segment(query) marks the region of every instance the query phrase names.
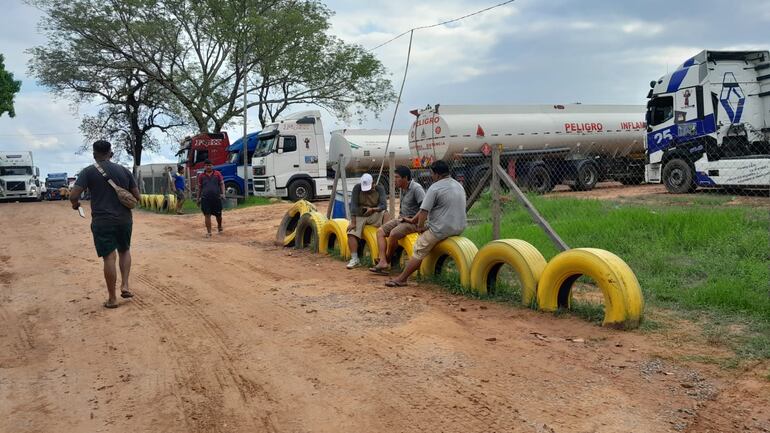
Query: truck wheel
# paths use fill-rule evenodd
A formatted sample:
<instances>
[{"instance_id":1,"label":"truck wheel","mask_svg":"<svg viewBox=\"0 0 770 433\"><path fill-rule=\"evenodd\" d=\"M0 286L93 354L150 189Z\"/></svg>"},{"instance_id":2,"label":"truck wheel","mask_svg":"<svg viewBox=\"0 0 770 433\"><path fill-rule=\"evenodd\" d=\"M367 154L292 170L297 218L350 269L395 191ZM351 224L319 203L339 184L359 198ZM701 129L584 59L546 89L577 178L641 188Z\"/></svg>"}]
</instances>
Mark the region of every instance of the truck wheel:
<instances>
[{"instance_id":1,"label":"truck wheel","mask_svg":"<svg viewBox=\"0 0 770 433\"><path fill-rule=\"evenodd\" d=\"M291 201L306 200L310 201L313 197L313 193L312 186L309 181L303 179L293 181L289 186L288 191L289 198Z\"/></svg>"},{"instance_id":2,"label":"truck wheel","mask_svg":"<svg viewBox=\"0 0 770 433\"><path fill-rule=\"evenodd\" d=\"M578 166L576 174L575 184L573 190L584 191L592 190L595 186L599 178L599 174L595 164L588 162L584 162Z\"/></svg>"},{"instance_id":3,"label":"truck wheel","mask_svg":"<svg viewBox=\"0 0 770 433\"><path fill-rule=\"evenodd\" d=\"M554 187L550 174L546 167L542 165L536 165L530 169L528 176L528 186L530 191L540 194L544 194L551 191Z\"/></svg>"},{"instance_id":4,"label":"truck wheel","mask_svg":"<svg viewBox=\"0 0 770 433\"><path fill-rule=\"evenodd\" d=\"M694 171L692 166L684 160L679 158L675 158L667 162L662 171L662 179L668 192L673 193L680 194L693 192L696 187L694 180Z\"/></svg>"},{"instance_id":5,"label":"truck wheel","mask_svg":"<svg viewBox=\"0 0 770 433\"><path fill-rule=\"evenodd\" d=\"M241 189L237 183L230 181L229 181L225 183L225 189L226 195L230 197L238 195L241 195L242 193Z\"/></svg>"}]
</instances>

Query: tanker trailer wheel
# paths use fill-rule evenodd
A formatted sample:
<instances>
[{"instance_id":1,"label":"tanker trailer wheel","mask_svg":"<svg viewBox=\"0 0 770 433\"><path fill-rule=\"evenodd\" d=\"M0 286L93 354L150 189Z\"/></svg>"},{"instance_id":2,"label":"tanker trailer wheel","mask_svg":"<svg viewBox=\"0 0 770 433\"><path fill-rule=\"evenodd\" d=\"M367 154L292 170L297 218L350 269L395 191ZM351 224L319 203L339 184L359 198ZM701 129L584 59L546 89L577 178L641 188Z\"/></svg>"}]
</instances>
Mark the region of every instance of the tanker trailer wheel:
<instances>
[{"instance_id":1,"label":"tanker trailer wheel","mask_svg":"<svg viewBox=\"0 0 770 433\"><path fill-rule=\"evenodd\" d=\"M313 192L311 183L308 181L303 179L299 179L290 183L288 190L288 196L291 201L306 200L310 201L313 197Z\"/></svg>"},{"instance_id":2,"label":"tanker trailer wheel","mask_svg":"<svg viewBox=\"0 0 770 433\"><path fill-rule=\"evenodd\" d=\"M536 165L529 170L528 179L528 186L529 190L538 194L544 194L550 192L554 187L550 172L548 170L544 165Z\"/></svg>"},{"instance_id":3,"label":"tanker trailer wheel","mask_svg":"<svg viewBox=\"0 0 770 433\"><path fill-rule=\"evenodd\" d=\"M230 181L229 181L225 183L225 188L226 196L230 197L242 195L241 189L237 183Z\"/></svg>"},{"instance_id":4,"label":"tanker trailer wheel","mask_svg":"<svg viewBox=\"0 0 770 433\"><path fill-rule=\"evenodd\" d=\"M675 158L667 162L662 171L662 179L667 190L671 193L675 193L680 194L693 192L696 188L694 177L694 169L689 163L684 160L679 158Z\"/></svg>"},{"instance_id":5,"label":"tanker trailer wheel","mask_svg":"<svg viewBox=\"0 0 770 433\"><path fill-rule=\"evenodd\" d=\"M592 190L595 186L599 179L599 173L595 164L591 162L583 162L577 167L575 183L573 190L584 191Z\"/></svg>"}]
</instances>

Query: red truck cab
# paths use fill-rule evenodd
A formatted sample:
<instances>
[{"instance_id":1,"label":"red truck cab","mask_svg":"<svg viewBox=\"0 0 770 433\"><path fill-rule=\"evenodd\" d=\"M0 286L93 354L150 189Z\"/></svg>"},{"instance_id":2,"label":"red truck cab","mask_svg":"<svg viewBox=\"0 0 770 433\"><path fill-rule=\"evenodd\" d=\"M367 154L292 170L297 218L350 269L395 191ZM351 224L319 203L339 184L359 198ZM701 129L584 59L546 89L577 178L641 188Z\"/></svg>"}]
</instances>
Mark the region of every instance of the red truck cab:
<instances>
[{"instance_id":1,"label":"red truck cab","mask_svg":"<svg viewBox=\"0 0 770 433\"><path fill-rule=\"evenodd\" d=\"M208 158L214 166L227 163L229 155L227 149L230 144L228 136L226 132L218 133L201 133L195 136L185 138L181 143L177 156L179 157L178 164L184 166L189 169L190 173L195 173L198 169L203 169L204 161Z\"/></svg>"}]
</instances>

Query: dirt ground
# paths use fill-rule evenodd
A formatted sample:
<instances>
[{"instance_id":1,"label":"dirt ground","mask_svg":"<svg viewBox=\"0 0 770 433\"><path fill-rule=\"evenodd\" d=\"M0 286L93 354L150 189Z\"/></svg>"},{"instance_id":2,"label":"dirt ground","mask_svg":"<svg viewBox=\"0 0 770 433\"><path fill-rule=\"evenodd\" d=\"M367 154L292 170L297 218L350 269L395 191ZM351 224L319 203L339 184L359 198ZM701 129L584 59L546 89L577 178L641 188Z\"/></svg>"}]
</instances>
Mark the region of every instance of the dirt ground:
<instances>
[{"instance_id":1,"label":"dirt ground","mask_svg":"<svg viewBox=\"0 0 770 433\"><path fill-rule=\"evenodd\" d=\"M226 233L204 240L200 215L176 217L135 211L131 284L136 296L113 311L101 307L106 295L88 224L62 202L0 204L0 420L0 432L630 432L770 432L770 366L766 363L730 371L685 360L724 352L677 327L668 331L624 332L605 329L568 315L554 316L509 305L468 299L425 284L399 289L385 289L380 278L364 270L345 271L342 261L273 246L276 226L289 204L256 207L225 213Z\"/></svg>"}]
</instances>

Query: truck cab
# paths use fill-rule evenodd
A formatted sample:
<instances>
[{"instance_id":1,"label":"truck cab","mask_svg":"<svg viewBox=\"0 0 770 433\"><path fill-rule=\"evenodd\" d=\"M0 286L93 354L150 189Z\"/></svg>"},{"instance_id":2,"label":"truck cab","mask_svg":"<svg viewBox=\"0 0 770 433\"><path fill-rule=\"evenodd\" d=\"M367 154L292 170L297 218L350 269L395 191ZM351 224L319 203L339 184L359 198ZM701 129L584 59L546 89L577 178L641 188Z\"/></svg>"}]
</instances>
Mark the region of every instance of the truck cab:
<instances>
[{"instance_id":1,"label":"truck cab","mask_svg":"<svg viewBox=\"0 0 770 433\"><path fill-rule=\"evenodd\" d=\"M301 199L310 200L317 197L328 196L331 190L331 185L326 176L327 155L321 118L318 109L296 113L268 126L258 134L258 143L252 159L252 167L254 179L254 194L258 196L273 197L287 197L293 201Z\"/></svg>"},{"instance_id":2,"label":"truck cab","mask_svg":"<svg viewBox=\"0 0 770 433\"><path fill-rule=\"evenodd\" d=\"M212 164L217 165L226 163L230 156L227 150L230 145L229 139L226 132L218 133L202 133L182 140L179 150L176 154L179 159L178 164L189 168L191 173L203 168L204 162L207 159L211 160Z\"/></svg>"},{"instance_id":3,"label":"truck cab","mask_svg":"<svg viewBox=\"0 0 770 433\"><path fill-rule=\"evenodd\" d=\"M45 182L46 192L45 196L47 200L61 200L65 198L60 192L62 187L67 188L68 186L68 180L67 173L49 173L46 178Z\"/></svg>"},{"instance_id":4,"label":"truck cab","mask_svg":"<svg viewBox=\"0 0 770 433\"><path fill-rule=\"evenodd\" d=\"M34 166L33 158L31 152L0 152L0 200L24 200L22 199L42 200L42 186L40 180L40 175L39 168Z\"/></svg>"},{"instance_id":5,"label":"truck cab","mask_svg":"<svg viewBox=\"0 0 770 433\"><path fill-rule=\"evenodd\" d=\"M220 171L224 179L227 196L238 196L243 195L243 191L253 191L253 181L251 169L247 169L248 178L247 189L242 176L244 171L243 152L243 138L239 138L227 148L229 157L226 163L214 166L214 169ZM259 141L258 136L259 132L254 132L247 135L248 148L247 151L247 161L251 161Z\"/></svg>"},{"instance_id":6,"label":"truck cab","mask_svg":"<svg viewBox=\"0 0 770 433\"><path fill-rule=\"evenodd\" d=\"M697 187L734 186L750 188L767 187L770 183L770 53L766 51L704 51L685 62L673 72L651 83L646 117L648 128L645 142L646 154L645 178L650 183L664 183L668 191L674 193L693 192Z\"/></svg>"}]
</instances>

